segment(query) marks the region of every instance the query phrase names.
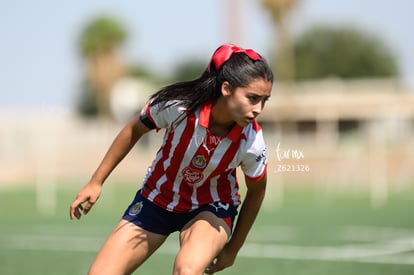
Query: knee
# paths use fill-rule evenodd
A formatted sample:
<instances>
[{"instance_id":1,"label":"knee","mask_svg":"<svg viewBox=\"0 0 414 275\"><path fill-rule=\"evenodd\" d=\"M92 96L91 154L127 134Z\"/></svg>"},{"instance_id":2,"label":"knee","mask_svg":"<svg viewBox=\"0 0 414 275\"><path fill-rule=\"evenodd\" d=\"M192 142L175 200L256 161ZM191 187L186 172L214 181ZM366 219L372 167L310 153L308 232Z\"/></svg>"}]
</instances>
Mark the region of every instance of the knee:
<instances>
[{"instance_id":1,"label":"knee","mask_svg":"<svg viewBox=\"0 0 414 275\"><path fill-rule=\"evenodd\" d=\"M176 266L178 267L174 267L174 270L173 275L195 275L190 267L186 266L188 267L180 266Z\"/></svg>"},{"instance_id":2,"label":"knee","mask_svg":"<svg viewBox=\"0 0 414 275\"><path fill-rule=\"evenodd\" d=\"M174 270L173 275L201 275L204 273L202 272L196 271L195 269L190 266L176 266L178 267L174 267Z\"/></svg>"},{"instance_id":3,"label":"knee","mask_svg":"<svg viewBox=\"0 0 414 275\"><path fill-rule=\"evenodd\" d=\"M92 265L88 271L87 275L98 275L121 274L125 274L127 273L123 272L117 268L116 267L115 265L101 266L94 264L92 264Z\"/></svg>"},{"instance_id":4,"label":"knee","mask_svg":"<svg viewBox=\"0 0 414 275\"><path fill-rule=\"evenodd\" d=\"M87 274L88 275L96 275L100 273L96 270L96 269L90 268Z\"/></svg>"},{"instance_id":5,"label":"knee","mask_svg":"<svg viewBox=\"0 0 414 275\"><path fill-rule=\"evenodd\" d=\"M191 262L189 261L176 259L174 266L173 275L202 275L204 271L204 268L200 266L195 262Z\"/></svg>"},{"instance_id":6,"label":"knee","mask_svg":"<svg viewBox=\"0 0 414 275\"><path fill-rule=\"evenodd\" d=\"M88 271L87 275L97 275L110 274L106 272L110 271L109 270L109 268L100 268L95 265L92 265Z\"/></svg>"}]
</instances>

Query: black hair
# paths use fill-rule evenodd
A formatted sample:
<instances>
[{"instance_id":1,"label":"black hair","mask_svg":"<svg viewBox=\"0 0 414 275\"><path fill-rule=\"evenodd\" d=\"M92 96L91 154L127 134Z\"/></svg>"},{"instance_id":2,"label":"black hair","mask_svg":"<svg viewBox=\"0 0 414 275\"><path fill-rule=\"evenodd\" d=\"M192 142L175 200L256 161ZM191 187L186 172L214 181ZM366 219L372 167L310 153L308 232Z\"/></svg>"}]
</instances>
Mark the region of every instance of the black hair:
<instances>
[{"instance_id":1,"label":"black hair","mask_svg":"<svg viewBox=\"0 0 414 275\"><path fill-rule=\"evenodd\" d=\"M186 114L187 116L193 113L206 102L210 101L214 102L222 95L221 90L222 83L226 81L229 83L232 90L238 87L246 87L253 81L257 79L264 79L269 82L273 83L273 73L267 62L263 58L259 60L253 60L244 53L234 53L217 71L212 64L204 71L200 77L190 81L177 82L162 88L151 96L151 105L160 104L164 104L163 109L175 104L179 104L187 109Z\"/></svg>"}]
</instances>

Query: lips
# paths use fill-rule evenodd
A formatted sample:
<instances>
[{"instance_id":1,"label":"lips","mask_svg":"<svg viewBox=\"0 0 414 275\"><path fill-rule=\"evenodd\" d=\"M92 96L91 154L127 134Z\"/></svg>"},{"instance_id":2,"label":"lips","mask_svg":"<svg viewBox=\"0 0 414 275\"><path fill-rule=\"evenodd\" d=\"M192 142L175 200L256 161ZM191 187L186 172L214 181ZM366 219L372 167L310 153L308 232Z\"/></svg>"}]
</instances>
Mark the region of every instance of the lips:
<instances>
[{"instance_id":1,"label":"lips","mask_svg":"<svg viewBox=\"0 0 414 275\"><path fill-rule=\"evenodd\" d=\"M244 127L251 123L255 120L255 117L244 117L243 119L239 120L239 125L240 125Z\"/></svg>"},{"instance_id":2,"label":"lips","mask_svg":"<svg viewBox=\"0 0 414 275\"><path fill-rule=\"evenodd\" d=\"M247 117L246 116L246 121L249 123L251 123L254 119L255 118Z\"/></svg>"}]
</instances>

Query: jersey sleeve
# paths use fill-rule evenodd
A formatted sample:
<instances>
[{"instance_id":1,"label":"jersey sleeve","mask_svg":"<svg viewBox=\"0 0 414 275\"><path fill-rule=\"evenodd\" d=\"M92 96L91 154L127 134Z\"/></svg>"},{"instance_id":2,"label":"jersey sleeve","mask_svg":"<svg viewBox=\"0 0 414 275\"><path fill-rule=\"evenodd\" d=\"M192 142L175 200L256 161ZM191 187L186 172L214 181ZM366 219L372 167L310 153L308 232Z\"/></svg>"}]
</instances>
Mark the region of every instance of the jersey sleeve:
<instances>
[{"instance_id":1,"label":"jersey sleeve","mask_svg":"<svg viewBox=\"0 0 414 275\"><path fill-rule=\"evenodd\" d=\"M243 172L247 179L251 181L256 182L262 179L266 173L268 161L267 156L267 151L265 142L264 142L262 130L260 130L253 135L248 135L246 143L246 152L242 160L241 164L241 168Z\"/></svg>"},{"instance_id":2,"label":"jersey sleeve","mask_svg":"<svg viewBox=\"0 0 414 275\"><path fill-rule=\"evenodd\" d=\"M168 127L185 113L185 109L176 102L168 102L164 104L159 104L151 105L151 102L148 102L144 107L141 112L140 116L140 120L150 129L155 129L159 130Z\"/></svg>"}]
</instances>

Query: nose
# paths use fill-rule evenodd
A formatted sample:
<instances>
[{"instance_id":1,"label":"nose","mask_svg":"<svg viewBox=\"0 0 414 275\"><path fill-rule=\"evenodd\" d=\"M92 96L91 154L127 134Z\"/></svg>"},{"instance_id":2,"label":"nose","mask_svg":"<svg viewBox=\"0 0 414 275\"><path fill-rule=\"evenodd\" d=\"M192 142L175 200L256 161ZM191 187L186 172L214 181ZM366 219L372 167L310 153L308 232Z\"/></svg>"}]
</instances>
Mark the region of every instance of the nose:
<instances>
[{"instance_id":1,"label":"nose","mask_svg":"<svg viewBox=\"0 0 414 275\"><path fill-rule=\"evenodd\" d=\"M259 102L253 106L253 110L252 111L255 117L256 117L261 114L261 113L263 109L264 105L262 101Z\"/></svg>"}]
</instances>

